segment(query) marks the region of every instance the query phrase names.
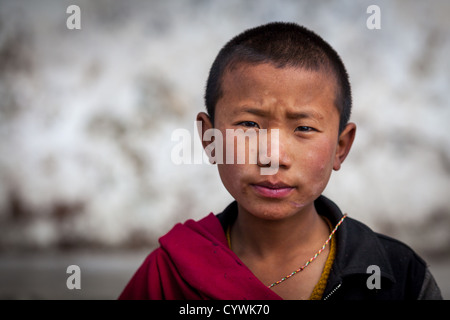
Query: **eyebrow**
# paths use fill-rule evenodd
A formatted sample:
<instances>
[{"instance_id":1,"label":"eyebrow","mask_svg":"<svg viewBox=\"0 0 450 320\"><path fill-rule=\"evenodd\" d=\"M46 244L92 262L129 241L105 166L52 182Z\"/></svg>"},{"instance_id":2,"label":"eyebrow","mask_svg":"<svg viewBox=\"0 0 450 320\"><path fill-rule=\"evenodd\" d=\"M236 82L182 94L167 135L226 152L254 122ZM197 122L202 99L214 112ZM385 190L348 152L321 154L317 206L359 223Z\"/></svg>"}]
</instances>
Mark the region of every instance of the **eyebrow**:
<instances>
[{"instance_id":1,"label":"eyebrow","mask_svg":"<svg viewBox=\"0 0 450 320\"><path fill-rule=\"evenodd\" d=\"M310 110L307 111L289 112L286 112L286 116L288 119L295 120L303 119L308 118L318 119L322 119L323 117L320 113ZM237 113L248 113L259 116L264 117L268 117L269 113L269 112L266 111L261 109L255 108L247 107L242 109Z\"/></svg>"},{"instance_id":2,"label":"eyebrow","mask_svg":"<svg viewBox=\"0 0 450 320\"><path fill-rule=\"evenodd\" d=\"M263 117L267 117L268 116L268 112L264 110L256 108L246 107L236 112L239 114L244 113L248 113L259 116Z\"/></svg>"}]
</instances>

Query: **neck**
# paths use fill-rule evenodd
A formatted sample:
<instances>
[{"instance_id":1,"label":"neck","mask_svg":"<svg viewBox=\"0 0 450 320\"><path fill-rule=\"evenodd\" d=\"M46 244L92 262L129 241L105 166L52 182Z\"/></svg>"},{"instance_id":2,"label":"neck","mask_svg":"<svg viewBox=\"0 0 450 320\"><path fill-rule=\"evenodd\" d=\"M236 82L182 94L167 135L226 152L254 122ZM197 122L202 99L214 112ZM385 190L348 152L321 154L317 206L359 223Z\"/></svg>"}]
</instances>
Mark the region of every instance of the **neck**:
<instances>
[{"instance_id":1,"label":"neck","mask_svg":"<svg viewBox=\"0 0 450 320\"><path fill-rule=\"evenodd\" d=\"M312 202L311 204L290 217L278 220L267 220L259 218L250 213L238 205L238 216L236 221L231 230L231 238L232 248L238 256L251 256L260 259L268 259L272 258L277 259L281 257L287 258L294 255L306 253L321 246L328 236L330 231L326 223L318 214Z\"/></svg>"}]
</instances>

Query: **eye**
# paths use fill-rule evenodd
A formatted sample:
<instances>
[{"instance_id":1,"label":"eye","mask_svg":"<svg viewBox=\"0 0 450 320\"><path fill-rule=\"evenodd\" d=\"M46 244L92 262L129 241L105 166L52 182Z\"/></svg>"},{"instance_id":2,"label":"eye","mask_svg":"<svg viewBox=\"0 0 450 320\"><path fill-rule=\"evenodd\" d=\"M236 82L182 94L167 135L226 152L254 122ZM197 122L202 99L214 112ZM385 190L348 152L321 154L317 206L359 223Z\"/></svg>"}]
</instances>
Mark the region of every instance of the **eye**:
<instances>
[{"instance_id":1,"label":"eye","mask_svg":"<svg viewBox=\"0 0 450 320\"><path fill-rule=\"evenodd\" d=\"M256 128L260 128L258 124L256 122L250 121L242 121L237 124L245 127Z\"/></svg>"},{"instance_id":2,"label":"eye","mask_svg":"<svg viewBox=\"0 0 450 320\"><path fill-rule=\"evenodd\" d=\"M310 132L315 131L315 129L311 127L305 126L300 126L296 128L295 131L304 132Z\"/></svg>"}]
</instances>

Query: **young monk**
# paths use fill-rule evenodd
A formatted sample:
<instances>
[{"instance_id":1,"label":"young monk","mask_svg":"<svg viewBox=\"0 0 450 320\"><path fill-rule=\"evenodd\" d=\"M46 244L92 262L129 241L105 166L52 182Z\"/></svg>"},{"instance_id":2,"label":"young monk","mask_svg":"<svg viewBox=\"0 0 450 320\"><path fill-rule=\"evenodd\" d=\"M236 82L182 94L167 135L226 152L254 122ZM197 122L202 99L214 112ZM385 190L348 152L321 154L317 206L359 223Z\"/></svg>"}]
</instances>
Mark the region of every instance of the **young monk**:
<instances>
[{"instance_id":1,"label":"young monk","mask_svg":"<svg viewBox=\"0 0 450 320\"><path fill-rule=\"evenodd\" d=\"M338 54L319 36L303 27L290 23L270 23L244 32L231 40L222 48L212 66L207 83L205 98L208 113L200 112L196 119L202 123L202 135L210 129L220 130L223 139L221 151L225 154L230 144L237 152L236 137L227 140L226 130L253 130L257 132L278 130L278 142L269 134L267 140L269 150L276 143L270 162L257 161L241 164L216 161L222 182L235 200L219 215L210 214L200 221L189 221L177 225L160 240L160 247L149 255L121 294L120 299L337 299L441 299L440 291L424 261L406 245L396 240L376 233L363 224L343 214L333 202L321 195L327 184L333 170L339 170L350 150L357 126L349 121L351 110L351 91L347 72ZM274 163L278 164L272 174L262 174L260 169L269 167ZM204 148L210 148L217 140L203 141ZM246 160L251 152L247 146Z\"/></svg>"}]
</instances>

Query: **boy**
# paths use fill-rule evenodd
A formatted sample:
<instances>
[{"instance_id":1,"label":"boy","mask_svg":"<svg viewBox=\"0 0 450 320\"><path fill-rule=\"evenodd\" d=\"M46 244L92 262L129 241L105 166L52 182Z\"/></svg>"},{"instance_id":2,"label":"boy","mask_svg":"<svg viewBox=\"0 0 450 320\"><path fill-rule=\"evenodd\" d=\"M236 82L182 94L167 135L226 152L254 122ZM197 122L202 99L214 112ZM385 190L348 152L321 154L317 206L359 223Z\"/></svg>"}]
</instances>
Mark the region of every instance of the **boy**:
<instances>
[{"instance_id":1,"label":"boy","mask_svg":"<svg viewBox=\"0 0 450 320\"><path fill-rule=\"evenodd\" d=\"M338 54L318 35L294 23L270 23L244 32L227 43L219 53L211 68L206 88L205 100L208 113L200 112L196 119L202 123L202 135L210 129L221 131L224 142L216 145L216 151L227 152L230 145L236 151L236 136L230 138L225 134L227 129L262 132L277 130L277 140L273 136L266 141L273 155L277 157L277 170L268 175L261 174L261 169L271 164L260 159L254 163L240 164L218 161L218 170L224 185L236 201L218 215L211 214L198 222L190 220L183 224L178 224L160 240L161 247L149 255L121 294L120 299L314 299L441 299L441 294L424 261L408 247L396 240L375 233L361 223L344 215L333 202L321 195L329 180L332 170L338 170L349 152L355 136L356 126L349 122L351 107L351 92L347 72ZM218 141L202 141L205 151ZM251 151L245 148L247 161Z\"/></svg>"}]
</instances>

